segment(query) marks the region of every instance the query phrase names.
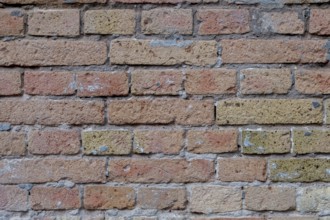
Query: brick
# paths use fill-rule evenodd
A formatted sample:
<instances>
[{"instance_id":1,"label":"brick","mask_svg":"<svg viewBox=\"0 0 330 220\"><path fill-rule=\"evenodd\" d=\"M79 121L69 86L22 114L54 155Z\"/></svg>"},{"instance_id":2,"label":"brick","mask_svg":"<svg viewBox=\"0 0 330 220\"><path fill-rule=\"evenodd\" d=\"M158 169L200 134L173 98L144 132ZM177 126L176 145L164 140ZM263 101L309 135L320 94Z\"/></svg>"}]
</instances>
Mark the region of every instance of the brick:
<instances>
[{"instance_id":1,"label":"brick","mask_svg":"<svg viewBox=\"0 0 330 220\"><path fill-rule=\"evenodd\" d=\"M0 121L4 121L9 122L13 124L33 124L54 125L65 124L63 123L72 124L101 124L104 120L103 116L104 104L102 101L86 101L64 100L27 100L25 101L21 100L9 99L0 101Z\"/></svg>"},{"instance_id":2,"label":"brick","mask_svg":"<svg viewBox=\"0 0 330 220\"><path fill-rule=\"evenodd\" d=\"M25 134L20 132L0 132L0 155L3 156L17 156L24 155L25 153Z\"/></svg>"},{"instance_id":3,"label":"brick","mask_svg":"<svg viewBox=\"0 0 330 220\"><path fill-rule=\"evenodd\" d=\"M330 1L328 0L284 0L283 3L288 4L302 4L313 3L311 4L316 3L325 3Z\"/></svg>"},{"instance_id":4,"label":"brick","mask_svg":"<svg viewBox=\"0 0 330 220\"><path fill-rule=\"evenodd\" d=\"M198 9L197 12L197 19L200 23L199 25L198 32L200 35L223 34L241 34L246 33L250 31L250 15L248 10L244 9Z\"/></svg>"},{"instance_id":5,"label":"brick","mask_svg":"<svg viewBox=\"0 0 330 220\"><path fill-rule=\"evenodd\" d=\"M177 95L183 90L182 85L183 75L181 71L176 70L172 69L168 70L156 70L158 69L150 70L144 70L140 69L138 70L134 70L131 75L131 84L132 82L131 90L132 94L137 95Z\"/></svg>"},{"instance_id":6,"label":"brick","mask_svg":"<svg viewBox=\"0 0 330 220\"><path fill-rule=\"evenodd\" d=\"M136 25L135 18L135 11L127 9L114 9L112 10L89 10L85 12L84 17L84 32L88 34L116 34L129 35L134 34Z\"/></svg>"},{"instance_id":7,"label":"brick","mask_svg":"<svg viewBox=\"0 0 330 220\"><path fill-rule=\"evenodd\" d=\"M134 142L133 149L135 153L144 154L158 153L169 154L179 154L184 145L184 130L169 130L165 129L157 130L154 129L150 130L140 129L134 131Z\"/></svg>"},{"instance_id":8,"label":"brick","mask_svg":"<svg viewBox=\"0 0 330 220\"><path fill-rule=\"evenodd\" d=\"M172 182L177 183L200 182L204 182L209 180L213 178L214 174L214 169L213 162L208 160L198 159L188 161L184 159L118 159L110 160L109 165L109 180L119 182L148 183L167 183Z\"/></svg>"},{"instance_id":9,"label":"brick","mask_svg":"<svg viewBox=\"0 0 330 220\"><path fill-rule=\"evenodd\" d=\"M289 153L291 148L290 131L288 130L261 130L263 131L255 130L243 130L242 133L242 138L241 145L243 154L272 154Z\"/></svg>"},{"instance_id":10,"label":"brick","mask_svg":"<svg viewBox=\"0 0 330 220\"><path fill-rule=\"evenodd\" d=\"M184 9L162 8L158 8L149 10L146 11L142 11L141 26L143 34L172 34L176 33L181 34L192 34L193 28L193 17L191 9Z\"/></svg>"},{"instance_id":11,"label":"brick","mask_svg":"<svg viewBox=\"0 0 330 220\"><path fill-rule=\"evenodd\" d=\"M194 3L198 3L202 1L200 0L110 0L110 2L116 2L132 4L140 3L144 3L161 4L167 4L165 3L172 4L176 4L185 2Z\"/></svg>"},{"instance_id":12,"label":"brick","mask_svg":"<svg viewBox=\"0 0 330 220\"><path fill-rule=\"evenodd\" d=\"M168 65L183 64L201 66L211 65L216 63L217 59L217 46L216 41L189 41L161 40L152 40L120 39L118 40L112 40L110 48L110 60L111 64L128 65Z\"/></svg>"},{"instance_id":13,"label":"brick","mask_svg":"<svg viewBox=\"0 0 330 220\"><path fill-rule=\"evenodd\" d=\"M109 103L109 124L167 124L174 123L184 125L205 125L213 123L214 112L213 114L214 108L212 100L190 100L168 99L156 99L152 100L144 99L132 99L130 100L114 100Z\"/></svg>"},{"instance_id":14,"label":"brick","mask_svg":"<svg viewBox=\"0 0 330 220\"><path fill-rule=\"evenodd\" d=\"M143 209L155 209L160 210L164 209L169 210L180 210L185 209L187 200L186 196L186 192L185 188L142 188L138 190L137 199L137 206Z\"/></svg>"},{"instance_id":15,"label":"brick","mask_svg":"<svg viewBox=\"0 0 330 220\"><path fill-rule=\"evenodd\" d=\"M20 10L14 9L16 10L8 9L1 9L0 12L0 28L1 26L0 32L0 36L20 36L24 35L24 15L22 11Z\"/></svg>"},{"instance_id":16,"label":"brick","mask_svg":"<svg viewBox=\"0 0 330 220\"><path fill-rule=\"evenodd\" d=\"M313 34L322 35L330 35L330 9L311 9L310 13L309 28L309 32Z\"/></svg>"},{"instance_id":17,"label":"brick","mask_svg":"<svg viewBox=\"0 0 330 220\"><path fill-rule=\"evenodd\" d=\"M297 91L304 94L330 94L330 89L329 85L330 81L330 69L301 69L296 72L295 77L295 86Z\"/></svg>"},{"instance_id":18,"label":"brick","mask_svg":"<svg viewBox=\"0 0 330 220\"><path fill-rule=\"evenodd\" d=\"M326 41L322 40L247 40L221 40L222 52L222 62L225 63L239 64L240 63L258 63L262 64L273 63L327 63L327 56Z\"/></svg>"},{"instance_id":19,"label":"brick","mask_svg":"<svg viewBox=\"0 0 330 220\"><path fill-rule=\"evenodd\" d=\"M325 124L330 124L330 99L327 99L327 101L326 99L324 103L326 115L325 120L326 121Z\"/></svg>"},{"instance_id":20,"label":"brick","mask_svg":"<svg viewBox=\"0 0 330 220\"><path fill-rule=\"evenodd\" d=\"M243 94L287 94L289 91L292 85L291 73L290 69L263 69L251 68L249 69L245 69L240 71L240 92Z\"/></svg>"},{"instance_id":21,"label":"brick","mask_svg":"<svg viewBox=\"0 0 330 220\"><path fill-rule=\"evenodd\" d=\"M297 159L275 159L269 161L270 175L270 179L275 182L311 182L318 181L329 182L330 180L329 170L330 166L330 159L322 159L302 158Z\"/></svg>"},{"instance_id":22,"label":"brick","mask_svg":"<svg viewBox=\"0 0 330 220\"><path fill-rule=\"evenodd\" d=\"M29 132L28 145L28 149L31 154L61 154L66 155L77 154L80 149L80 135L78 131L72 130L64 130L57 129L53 130L36 130Z\"/></svg>"},{"instance_id":23,"label":"brick","mask_svg":"<svg viewBox=\"0 0 330 220\"><path fill-rule=\"evenodd\" d=\"M45 36L75 36L79 35L80 29L80 14L78 9L67 9L63 10L35 10L29 13L28 22L28 35Z\"/></svg>"},{"instance_id":24,"label":"brick","mask_svg":"<svg viewBox=\"0 0 330 220\"><path fill-rule=\"evenodd\" d=\"M77 209L81 207L80 201L79 188L75 187L71 189L69 188L60 188L40 186L34 186L31 191L30 201L31 203L31 208L34 210L60 210Z\"/></svg>"},{"instance_id":25,"label":"brick","mask_svg":"<svg viewBox=\"0 0 330 220\"><path fill-rule=\"evenodd\" d=\"M110 155L114 154L117 155L121 155L130 154L132 147L131 139L132 139L130 131L126 130L104 130L102 131L84 131L82 134L82 143L84 150L84 154L99 155Z\"/></svg>"},{"instance_id":26,"label":"brick","mask_svg":"<svg viewBox=\"0 0 330 220\"><path fill-rule=\"evenodd\" d=\"M76 75L77 83L77 95L80 96L121 96L128 95L129 86L128 85L128 78L127 73L123 72L81 72Z\"/></svg>"},{"instance_id":27,"label":"brick","mask_svg":"<svg viewBox=\"0 0 330 220\"><path fill-rule=\"evenodd\" d=\"M6 184L7 183L11 184L12 183L37 183L54 182L65 179L78 183L101 182L105 181L105 160L101 159L71 159L49 158L44 159L22 159L0 160L0 167L2 171L0 174L0 183Z\"/></svg>"},{"instance_id":28,"label":"brick","mask_svg":"<svg viewBox=\"0 0 330 220\"><path fill-rule=\"evenodd\" d=\"M21 94L21 83L22 85L21 78L21 74L18 72L10 70L6 71L0 71L0 96L17 95Z\"/></svg>"},{"instance_id":29,"label":"brick","mask_svg":"<svg viewBox=\"0 0 330 220\"><path fill-rule=\"evenodd\" d=\"M247 187L245 190L245 204L247 210L260 211L282 211L295 210L296 204L296 192L294 188L280 187L273 187Z\"/></svg>"},{"instance_id":30,"label":"brick","mask_svg":"<svg viewBox=\"0 0 330 220\"><path fill-rule=\"evenodd\" d=\"M235 211L241 210L242 204L242 193L240 188L233 187L211 186L198 186L191 188L190 207L191 212L208 214L213 213L219 213Z\"/></svg>"},{"instance_id":31,"label":"brick","mask_svg":"<svg viewBox=\"0 0 330 220\"><path fill-rule=\"evenodd\" d=\"M234 152L238 150L237 142L237 138L238 134L236 130L231 129L223 130L214 130L208 129L206 130L188 130L187 135L187 151L194 153L221 153Z\"/></svg>"},{"instance_id":32,"label":"brick","mask_svg":"<svg viewBox=\"0 0 330 220\"><path fill-rule=\"evenodd\" d=\"M215 218L209 217L211 218L205 217L199 217L201 218L196 217L198 218L193 218L193 220L265 220L265 218L263 217L213 217Z\"/></svg>"},{"instance_id":33,"label":"brick","mask_svg":"<svg viewBox=\"0 0 330 220\"><path fill-rule=\"evenodd\" d=\"M236 94L236 70L230 69L204 69L202 70L188 70L186 73L185 91L189 94L195 94L204 95L213 94L217 95L226 94Z\"/></svg>"},{"instance_id":34,"label":"brick","mask_svg":"<svg viewBox=\"0 0 330 220\"><path fill-rule=\"evenodd\" d=\"M274 4L276 6L281 6L281 4L300 4L317 3L322 3L329 2L329 0L289 0L273 1L255 0L224 0L229 3L242 4L261 4L265 5L265 6Z\"/></svg>"},{"instance_id":35,"label":"brick","mask_svg":"<svg viewBox=\"0 0 330 220\"><path fill-rule=\"evenodd\" d=\"M297 215L299 216L272 216L267 219L271 220L317 220L319 219L315 216L301 216Z\"/></svg>"},{"instance_id":36,"label":"brick","mask_svg":"<svg viewBox=\"0 0 330 220\"><path fill-rule=\"evenodd\" d=\"M72 1L64 0L1 0L1 3L12 4L49 4L66 4L79 3L83 4L88 3L106 3L106 0L76 0Z\"/></svg>"},{"instance_id":37,"label":"brick","mask_svg":"<svg viewBox=\"0 0 330 220\"><path fill-rule=\"evenodd\" d=\"M221 181L226 182L245 182L262 181L266 181L267 176L267 165L266 160L259 158L255 159L249 158L222 158L218 160L219 177Z\"/></svg>"},{"instance_id":38,"label":"brick","mask_svg":"<svg viewBox=\"0 0 330 220\"><path fill-rule=\"evenodd\" d=\"M0 210L15 211L27 211L28 209L28 191L21 189L17 186L0 186Z\"/></svg>"},{"instance_id":39,"label":"brick","mask_svg":"<svg viewBox=\"0 0 330 220\"><path fill-rule=\"evenodd\" d=\"M217 105L217 123L222 125L229 124L307 124L322 123L322 102L318 99L233 99L227 100L219 101Z\"/></svg>"},{"instance_id":40,"label":"brick","mask_svg":"<svg viewBox=\"0 0 330 220\"><path fill-rule=\"evenodd\" d=\"M330 210L330 187L319 187L321 188L304 187L299 190L299 195L297 201L297 210L303 212L329 212Z\"/></svg>"},{"instance_id":41,"label":"brick","mask_svg":"<svg viewBox=\"0 0 330 220\"><path fill-rule=\"evenodd\" d=\"M293 132L294 152L298 154L317 153L330 153L330 130L325 130L315 129L311 130L307 129L295 129Z\"/></svg>"},{"instance_id":42,"label":"brick","mask_svg":"<svg viewBox=\"0 0 330 220\"><path fill-rule=\"evenodd\" d=\"M74 41L56 40L20 40L16 41L0 42L0 65L5 66L10 66L14 65L21 66L49 66L53 65L57 66L66 65L81 65L104 64L107 57L107 47L105 42L101 42L81 40Z\"/></svg>"},{"instance_id":43,"label":"brick","mask_svg":"<svg viewBox=\"0 0 330 220\"><path fill-rule=\"evenodd\" d=\"M46 72L48 71L36 72L35 71L29 72L30 71L24 73L24 89L25 93L32 95L71 95L75 93L75 83L74 74L67 72Z\"/></svg>"},{"instance_id":44,"label":"brick","mask_svg":"<svg viewBox=\"0 0 330 220\"><path fill-rule=\"evenodd\" d=\"M259 18L258 24L256 28L260 28L261 30L260 31L264 33L269 33L267 32L282 34L303 34L305 30L304 26L305 26L304 22L300 17L299 13L294 11L285 11L281 12L271 12L261 13L260 17Z\"/></svg>"},{"instance_id":45,"label":"brick","mask_svg":"<svg viewBox=\"0 0 330 220\"><path fill-rule=\"evenodd\" d=\"M95 209L99 210L114 209L114 208L119 209L133 209L135 204L135 193L133 188L129 187L118 187L99 185L92 185L90 186L85 186L84 195L84 207L87 209Z\"/></svg>"}]
</instances>

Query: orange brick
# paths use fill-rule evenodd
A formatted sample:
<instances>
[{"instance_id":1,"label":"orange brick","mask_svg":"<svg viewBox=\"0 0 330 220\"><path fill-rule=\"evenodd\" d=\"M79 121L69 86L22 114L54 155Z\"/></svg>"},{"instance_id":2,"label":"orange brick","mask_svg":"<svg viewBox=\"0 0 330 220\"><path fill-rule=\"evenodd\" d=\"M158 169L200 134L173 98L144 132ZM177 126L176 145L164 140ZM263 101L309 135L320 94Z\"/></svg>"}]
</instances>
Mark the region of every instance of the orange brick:
<instances>
[{"instance_id":1,"label":"orange brick","mask_svg":"<svg viewBox=\"0 0 330 220\"><path fill-rule=\"evenodd\" d=\"M330 94L330 69L301 69L296 72L295 77L295 83L296 91L297 89L300 93L307 94Z\"/></svg>"}]
</instances>

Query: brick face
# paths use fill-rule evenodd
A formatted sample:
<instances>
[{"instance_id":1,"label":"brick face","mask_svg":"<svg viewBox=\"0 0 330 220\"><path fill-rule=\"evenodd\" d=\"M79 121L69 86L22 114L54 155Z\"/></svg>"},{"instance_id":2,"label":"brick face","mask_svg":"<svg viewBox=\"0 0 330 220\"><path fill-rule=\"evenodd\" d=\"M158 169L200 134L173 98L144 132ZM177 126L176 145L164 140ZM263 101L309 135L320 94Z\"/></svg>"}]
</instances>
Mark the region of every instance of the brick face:
<instances>
[{"instance_id":1,"label":"brick face","mask_svg":"<svg viewBox=\"0 0 330 220\"><path fill-rule=\"evenodd\" d=\"M28 191L21 189L17 186L0 186L0 210L15 211L27 211L28 209Z\"/></svg>"},{"instance_id":2,"label":"brick face","mask_svg":"<svg viewBox=\"0 0 330 220\"><path fill-rule=\"evenodd\" d=\"M310 15L309 32L313 34L322 35L330 35L330 9L312 9L310 13L312 13Z\"/></svg>"},{"instance_id":3,"label":"brick face","mask_svg":"<svg viewBox=\"0 0 330 220\"><path fill-rule=\"evenodd\" d=\"M5 156L15 156L24 155L25 153L25 134L21 132L0 132L0 155Z\"/></svg>"},{"instance_id":4,"label":"brick face","mask_svg":"<svg viewBox=\"0 0 330 220\"><path fill-rule=\"evenodd\" d=\"M21 83L22 85L21 79L21 75L19 72L13 71L0 71L0 96L17 95L21 94Z\"/></svg>"},{"instance_id":5,"label":"brick face","mask_svg":"<svg viewBox=\"0 0 330 220\"><path fill-rule=\"evenodd\" d=\"M330 82L330 69L301 69L295 72L295 80L296 90L301 93L306 94L329 94L330 92L329 84Z\"/></svg>"},{"instance_id":6,"label":"brick face","mask_svg":"<svg viewBox=\"0 0 330 220\"><path fill-rule=\"evenodd\" d=\"M24 34L24 13L20 10L13 10L1 9L0 12L0 24L1 28L0 32L0 36L20 36Z\"/></svg>"}]
</instances>

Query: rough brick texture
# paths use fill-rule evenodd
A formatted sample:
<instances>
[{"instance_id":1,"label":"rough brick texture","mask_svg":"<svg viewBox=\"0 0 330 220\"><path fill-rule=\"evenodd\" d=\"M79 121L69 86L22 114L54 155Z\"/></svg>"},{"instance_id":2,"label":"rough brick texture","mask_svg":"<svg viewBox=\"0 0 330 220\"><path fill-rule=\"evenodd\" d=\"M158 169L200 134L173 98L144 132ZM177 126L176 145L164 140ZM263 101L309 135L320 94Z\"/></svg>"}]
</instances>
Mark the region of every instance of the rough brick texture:
<instances>
[{"instance_id":1,"label":"rough brick texture","mask_svg":"<svg viewBox=\"0 0 330 220\"><path fill-rule=\"evenodd\" d=\"M0 32L0 36L20 36L24 34L24 15L22 11L20 10L13 10L1 9L0 12L0 24L1 28Z\"/></svg>"},{"instance_id":2,"label":"rough brick texture","mask_svg":"<svg viewBox=\"0 0 330 220\"><path fill-rule=\"evenodd\" d=\"M19 72L15 71L0 71L0 96L17 95L21 94L21 86L22 82L21 81L21 75Z\"/></svg>"}]
</instances>

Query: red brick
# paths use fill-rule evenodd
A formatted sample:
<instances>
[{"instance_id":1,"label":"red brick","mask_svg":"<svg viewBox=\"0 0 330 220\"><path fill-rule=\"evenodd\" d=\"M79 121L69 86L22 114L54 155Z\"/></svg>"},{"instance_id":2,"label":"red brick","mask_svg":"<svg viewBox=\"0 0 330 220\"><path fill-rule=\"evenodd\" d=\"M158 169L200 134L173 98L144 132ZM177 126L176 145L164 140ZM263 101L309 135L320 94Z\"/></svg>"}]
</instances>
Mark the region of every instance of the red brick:
<instances>
[{"instance_id":1,"label":"red brick","mask_svg":"<svg viewBox=\"0 0 330 220\"><path fill-rule=\"evenodd\" d=\"M115 73L109 72L87 72L83 73L77 73L77 95L80 96L120 96L127 95L129 90L128 83L128 77L126 73L122 72Z\"/></svg>"},{"instance_id":2,"label":"red brick","mask_svg":"<svg viewBox=\"0 0 330 220\"><path fill-rule=\"evenodd\" d=\"M114 100L109 103L109 124L167 124L174 123L184 125L203 125L212 124L214 117L214 108L212 100L189 100L167 99L156 99L152 100L142 99L132 99L130 100Z\"/></svg>"},{"instance_id":3,"label":"red brick","mask_svg":"<svg viewBox=\"0 0 330 220\"><path fill-rule=\"evenodd\" d=\"M71 95L75 93L75 85L74 74L67 72L48 72L42 71L44 72L25 72L24 77L24 87L25 93L33 95Z\"/></svg>"},{"instance_id":4,"label":"red brick","mask_svg":"<svg viewBox=\"0 0 330 220\"><path fill-rule=\"evenodd\" d=\"M132 89L132 94L137 95L178 95L182 89L182 85L183 75L181 71L175 70L169 69L171 70L159 70L155 69L153 70L144 70L140 69L133 71L131 77L132 84L131 91Z\"/></svg>"},{"instance_id":5,"label":"red brick","mask_svg":"<svg viewBox=\"0 0 330 220\"><path fill-rule=\"evenodd\" d=\"M59 188L39 186L34 186L31 191L30 201L31 203L31 208L34 210L58 210L77 209L81 207L80 200L79 189L76 187L71 189L67 188Z\"/></svg>"},{"instance_id":6,"label":"red brick","mask_svg":"<svg viewBox=\"0 0 330 220\"><path fill-rule=\"evenodd\" d=\"M32 124L55 125L67 123L70 124L100 124L104 122L103 113L104 103L100 101L85 101L63 100L28 100L26 101L11 99L0 101L0 121L4 121L9 122L13 124Z\"/></svg>"},{"instance_id":7,"label":"red brick","mask_svg":"<svg viewBox=\"0 0 330 220\"><path fill-rule=\"evenodd\" d=\"M84 207L87 209L96 209L100 210L115 209L113 208L120 209L133 209L135 204L135 193L133 188L129 187L118 187L99 185L93 185L91 186L85 186L84 195Z\"/></svg>"},{"instance_id":8,"label":"red brick","mask_svg":"<svg viewBox=\"0 0 330 220\"><path fill-rule=\"evenodd\" d=\"M307 94L330 94L330 69L301 69L296 72L295 77L295 83L296 91L297 89L300 93Z\"/></svg>"},{"instance_id":9,"label":"red brick","mask_svg":"<svg viewBox=\"0 0 330 220\"><path fill-rule=\"evenodd\" d=\"M226 69L205 69L201 70L188 70L186 73L185 91L189 94L196 94L205 95L212 94L210 95L216 94L214 95L223 94L234 94L236 91L236 70Z\"/></svg>"},{"instance_id":10,"label":"red brick","mask_svg":"<svg viewBox=\"0 0 330 220\"><path fill-rule=\"evenodd\" d=\"M80 146L80 135L78 131L70 130L61 130L57 129L55 130L31 131L29 134L28 149L30 153L35 154L75 154L79 152Z\"/></svg>"},{"instance_id":11,"label":"red brick","mask_svg":"<svg viewBox=\"0 0 330 220\"><path fill-rule=\"evenodd\" d=\"M79 35L80 29L80 15L79 10L75 9L56 10L35 10L29 13L28 24L28 34L32 35L43 36L75 36Z\"/></svg>"},{"instance_id":12,"label":"red brick","mask_svg":"<svg viewBox=\"0 0 330 220\"><path fill-rule=\"evenodd\" d=\"M14 95L18 95L21 94L21 74L18 72L10 70L6 71L0 71L0 96Z\"/></svg>"},{"instance_id":13,"label":"red brick","mask_svg":"<svg viewBox=\"0 0 330 220\"><path fill-rule=\"evenodd\" d=\"M109 165L109 180L117 182L149 183L165 183L172 182L177 183L200 182L204 182L212 179L214 175L214 169L213 162L208 160L197 159L189 161L182 159L151 159L116 159L110 160Z\"/></svg>"},{"instance_id":14,"label":"red brick","mask_svg":"<svg viewBox=\"0 0 330 220\"><path fill-rule=\"evenodd\" d=\"M27 211L28 209L28 191L21 189L17 186L0 186L0 210L15 211Z\"/></svg>"},{"instance_id":15,"label":"red brick","mask_svg":"<svg viewBox=\"0 0 330 220\"><path fill-rule=\"evenodd\" d=\"M142 17L141 26L143 34L171 34L175 33L184 34L192 34L193 24L193 17L191 9L184 9L162 8L153 9L146 11L142 11Z\"/></svg>"},{"instance_id":16,"label":"red brick","mask_svg":"<svg viewBox=\"0 0 330 220\"><path fill-rule=\"evenodd\" d=\"M330 35L330 9L311 9L310 15L309 32L313 34L322 35Z\"/></svg>"},{"instance_id":17,"label":"red brick","mask_svg":"<svg viewBox=\"0 0 330 220\"><path fill-rule=\"evenodd\" d=\"M222 59L223 63L262 63L260 64L267 63L327 63L327 56L326 41L322 40L248 40L242 39L240 40L221 40L222 52Z\"/></svg>"},{"instance_id":18,"label":"red brick","mask_svg":"<svg viewBox=\"0 0 330 220\"><path fill-rule=\"evenodd\" d=\"M194 153L219 153L234 152L238 150L237 139L238 134L236 130L231 130L188 130L187 135L187 150Z\"/></svg>"},{"instance_id":19,"label":"red brick","mask_svg":"<svg viewBox=\"0 0 330 220\"><path fill-rule=\"evenodd\" d=\"M0 174L0 183L37 183L54 182L65 179L70 180L76 183L104 182L105 178L105 160L101 159L72 159L50 158L44 159L22 159L0 160L0 168L2 171Z\"/></svg>"},{"instance_id":20,"label":"red brick","mask_svg":"<svg viewBox=\"0 0 330 220\"><path fill-rule=\"evenodd\" d=\"M0 132L0 155L5 156L17 156L24 155L25 153L25 134L20 132Z\"/></svg>"},{"instance_id":21,"label":"red brick","mask_svg":"<svg viewBox=\"0 0 330 220\"><path fill-rule=\"evenodd\" d=\"M19 36L24 35L24 15L22 11L20 10L14 9L16 10L8 9L0 9L0 28L1 26L0 32L0 36Z\"/></svg>"},{"instance_id":22,"label":"red brick","mask_svg":"<svg viewBox=\"0 0 330 220\"><path fill-rule=\"evenodd\" d=\"M107 47L105 42L101 42L81 40L74 41L56 40L20 40L16 41L0 42L0 65L5 66L10 66L14 65L21 66L48 66L55 65L53 66L70 65L91 65L104 64L107 58Z\"/></svg>"},{"instance_id":23,"label":"red brick","mask_svg":"<svg viewBox=\"0 0 330 220\"><path fill-rule=\"evenodd\" d=\"M241 34L246 33L250 31L250 15L248 10L242 9L199 9L197 12L197 20L200 22L198 32L200 35L221 34Z\"/></svg>"},{"instance_id":24,"label":"red brick","mask_svg":"<svg viewBox=\"0 0 330 220\"><path fill-rule=\"evenodd\" d=\"M219 177L221 181L226 182L252 182L256 180L261 181L266 181L267 164L266 160L257 158L258 159L244 158L222 158L218 160Z\"/></svg>"}]
</instances>

